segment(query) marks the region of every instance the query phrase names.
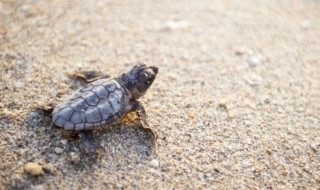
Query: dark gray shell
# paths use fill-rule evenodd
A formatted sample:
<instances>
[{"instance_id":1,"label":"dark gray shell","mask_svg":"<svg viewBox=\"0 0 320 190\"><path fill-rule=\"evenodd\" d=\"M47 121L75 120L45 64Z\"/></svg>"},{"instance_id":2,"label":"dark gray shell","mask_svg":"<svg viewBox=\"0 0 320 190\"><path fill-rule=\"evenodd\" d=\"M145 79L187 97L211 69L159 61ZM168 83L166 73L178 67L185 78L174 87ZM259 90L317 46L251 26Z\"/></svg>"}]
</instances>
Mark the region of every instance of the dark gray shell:
<instances>
[{"instance_id":1,"label":"dark gray shell","mask_svg":"<svg viewBox=\"0 0 320 190\"><path fill-rule=\"evenodd\" d=\"M110 79L101 79L85 86L77 91L72 95L64 102L60 104L54 109L52 118L55 125L63 128L67 130L86 130L97 129L117 121L125 115L128 109L129 103L130 98L126 96L126 92L122 87L116 80Z\"/></svg>"}]
</instances>

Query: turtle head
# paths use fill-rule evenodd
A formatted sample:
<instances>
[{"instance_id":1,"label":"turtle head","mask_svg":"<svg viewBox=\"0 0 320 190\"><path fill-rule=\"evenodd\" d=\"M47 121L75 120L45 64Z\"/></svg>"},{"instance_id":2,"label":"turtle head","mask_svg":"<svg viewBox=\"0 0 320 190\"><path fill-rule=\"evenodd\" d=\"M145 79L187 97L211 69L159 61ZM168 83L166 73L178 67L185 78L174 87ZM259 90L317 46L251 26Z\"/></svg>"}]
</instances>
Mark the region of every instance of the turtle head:
<instances>
[{"instance_id":1,"label":"turtle head","mask_svg":"<svg viewBox=\"0 0 320 190\"><path fill-rule=\"evenodd\" d=\"M142 63L138 63L140 64L135 65L129 72L125 74L126 78L126 86L128 89L132 94L135 100L136 99L137 99L144 95L145 93L152 84L156 76L158 71L158 67L154 66L148 66Z\"/></svg>"}]
</instances>

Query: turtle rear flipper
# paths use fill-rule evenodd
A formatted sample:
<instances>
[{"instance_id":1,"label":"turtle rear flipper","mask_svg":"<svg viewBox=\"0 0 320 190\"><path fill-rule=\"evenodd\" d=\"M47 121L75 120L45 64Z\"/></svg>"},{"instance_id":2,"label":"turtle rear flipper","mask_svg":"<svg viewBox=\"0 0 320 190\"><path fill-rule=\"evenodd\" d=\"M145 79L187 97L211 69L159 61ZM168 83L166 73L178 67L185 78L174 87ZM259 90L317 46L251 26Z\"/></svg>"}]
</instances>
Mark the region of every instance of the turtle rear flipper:
<instances>
[{"instance_id":1,"label":"turtle rear flipper","mask_svg":"<svg viewBox=\"0 0 320 190\"><path fill-rule=\"evenodd\" d=\"M101 72L93 71L77 71L79 72L75 72L69 75L70 77L78 80L82 80L88 83L90 83L100 79L109 78L110 78L110 76L102 73Z\"/></svg>"},{"instance_id":2,"label":"turtle rear flipper","mask_svg":"<svg viewBox=\"0 0 320 190\"><path fill-rule=\"evenodd\" d=\"M94 139L92 131L81 131L82 135L80 145L81 150L86 153L94 153L98 152L98 151L103 149L103 147L95 140Z\"/></svg>"},{"instance_id":3,"label":"turtle rear flipper","mask_svg":"<svg viewBox=\"0 0 320 190\"><path fill-rule=\"evenodd\" d=\"M52 103L49 103L41 105L36 105L35 110L36 111L41 111L46 115L48 116L51 115L54 109L55 105Z\"/></svg>"}]
</instances>

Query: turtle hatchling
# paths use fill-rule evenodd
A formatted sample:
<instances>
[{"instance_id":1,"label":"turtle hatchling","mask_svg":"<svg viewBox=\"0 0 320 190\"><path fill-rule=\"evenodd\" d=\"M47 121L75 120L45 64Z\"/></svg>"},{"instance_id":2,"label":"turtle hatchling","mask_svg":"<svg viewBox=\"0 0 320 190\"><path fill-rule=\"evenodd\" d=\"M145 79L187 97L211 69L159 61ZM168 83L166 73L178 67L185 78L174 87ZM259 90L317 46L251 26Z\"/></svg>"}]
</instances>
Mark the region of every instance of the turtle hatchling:
<instances>
[{"instance_id":1,"label":"turtle hatchling","mask_svg":"<svg viewBox=\"0 0 320 190\"><path fill-rule=\"evenodd\" d=\"M157 74L158 70L157 66L148 66L144 64L137 64L128 73L123 73L120 77L112 79L101 79L88 84L75 92L63 102L56 107L52 113L52 117L54 125L69 130L79 131L83 134L80 145L87 151L94 151L101 148L100 144L94 140L92 130L99 129L117 122L121 120L128 113L136 111L142 124L147 126L145 109L138 99L145 94L148 89L152 84Z\"/></svg>"}]
</instances>

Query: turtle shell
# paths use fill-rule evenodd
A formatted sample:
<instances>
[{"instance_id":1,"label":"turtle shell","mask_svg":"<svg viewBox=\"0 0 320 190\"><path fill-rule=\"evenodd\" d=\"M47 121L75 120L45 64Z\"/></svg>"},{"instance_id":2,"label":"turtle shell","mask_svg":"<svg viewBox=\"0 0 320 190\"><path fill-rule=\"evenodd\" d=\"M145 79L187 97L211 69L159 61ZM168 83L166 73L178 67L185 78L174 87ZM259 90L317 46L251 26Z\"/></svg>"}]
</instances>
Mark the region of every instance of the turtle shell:
<instances>
[{"instance_id":1,"label":"turtle shell","mask_svg":"<svg viewBox=\"0 0 320 190\"><path fill-rule=\"evenodd\" d=\"M116 122L120 119L125 115L127 106L129 102L129 98L126 95L125 89L115 80L111 79L101 79L89 84L78 90L72 95L64 102L60 104L54 109L52 118L55 125L63 128L67 130L88 130L97 129L109 124Z\"/></svg>"}]
</instances>

